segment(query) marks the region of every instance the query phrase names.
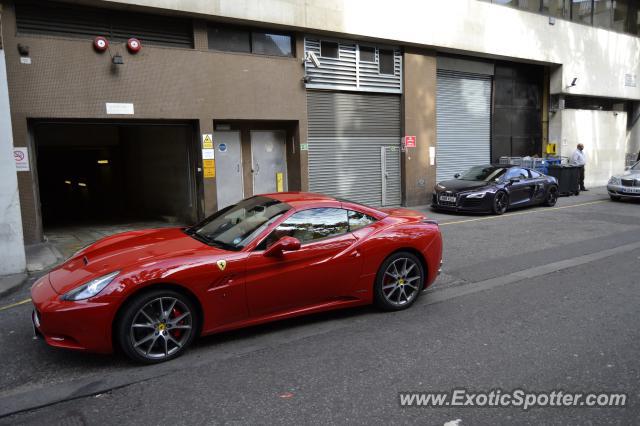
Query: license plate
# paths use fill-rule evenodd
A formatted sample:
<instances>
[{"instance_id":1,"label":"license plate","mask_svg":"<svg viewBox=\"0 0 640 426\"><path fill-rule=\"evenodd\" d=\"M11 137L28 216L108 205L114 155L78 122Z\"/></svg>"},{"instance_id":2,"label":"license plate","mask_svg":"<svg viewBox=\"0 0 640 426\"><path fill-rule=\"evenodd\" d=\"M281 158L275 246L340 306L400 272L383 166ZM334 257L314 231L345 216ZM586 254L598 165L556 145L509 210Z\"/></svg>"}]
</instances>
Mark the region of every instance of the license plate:
<instances>
[{"instance_id":1,"label":"license plate","mask_svg":"<svg viewBox=\"0 0 640 426\"><path fill-rule=\"evenodd\" d=\"M640 193L640 187L633 187L629 188L623 187L623 192L628 193Z\"/></svg>"},{"instance_id":2,"label":"license plate","mask_svg":"<svg viewBox=\"0 0 640 426\"><path fill-rule=\"evenodd\" d=\"M440 201L449 202L456 202L456 197L454 196L449 196L444 195L440 196Z\"/></svg>"}]
</instances>

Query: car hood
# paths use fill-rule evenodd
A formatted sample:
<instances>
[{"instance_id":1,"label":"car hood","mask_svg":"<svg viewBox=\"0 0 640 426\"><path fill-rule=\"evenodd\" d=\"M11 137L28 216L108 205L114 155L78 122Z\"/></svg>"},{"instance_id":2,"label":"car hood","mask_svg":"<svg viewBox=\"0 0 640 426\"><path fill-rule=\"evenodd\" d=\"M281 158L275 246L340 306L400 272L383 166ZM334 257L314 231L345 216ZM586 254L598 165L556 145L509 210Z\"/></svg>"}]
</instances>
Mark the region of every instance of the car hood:
<instances>
[{"instance_id":1,"label":"car hood","mask_svg":"<svg viewBox=\"0 0 640 426\"><path fill-rule=\"evenodd\" d=\"M129 269L140 263L180 256L206 250L212 254L225 252L202 243L185 234L182 228L165 228L158 229L135 231L118 234L102 239L78 252L64 263L50 272L49 277L53 289L59 294L63 294L91 280L114 271Z\"/></svg>"},{"instance_id":2,"label":"car hood","mask_svg":"<svg viewBox=\"0 0 640 426\"><path fill-rule=\"evenodd\" d=\"M474 190L487 187L487 188L493 186L483 181L474 181L458 179L454 179L441 182L437 184L445 188L444 191L454 191L454 192L470 190Z\"/></svg>"},{"instance_id":3,"label":"car hood","mask_svg":"<svg viewBox=\"0 0 640 426\"><path fill-rule=\"evenodd\" d=\"M615 175L612 177L628 179L631 178L636 179L640 179L640 170L628 170L621 174Z\"/></svg>"}]
</instances>

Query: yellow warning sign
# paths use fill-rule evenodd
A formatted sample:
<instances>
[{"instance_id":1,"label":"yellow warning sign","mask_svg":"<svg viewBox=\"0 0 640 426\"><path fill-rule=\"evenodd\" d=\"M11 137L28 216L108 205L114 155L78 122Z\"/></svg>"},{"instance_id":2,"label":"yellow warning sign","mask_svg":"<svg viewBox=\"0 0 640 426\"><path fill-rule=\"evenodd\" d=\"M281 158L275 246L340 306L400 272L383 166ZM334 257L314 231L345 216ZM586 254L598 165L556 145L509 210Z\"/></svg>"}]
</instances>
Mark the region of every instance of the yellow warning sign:
<instances>
[{"instance_id":1,"label":"yellow warning sign","mask_svg":"<svg viewBox=\"0 0 640 426\"><path fill-rule=\"evenodd\" d=\"M283 178L283 173L281 172L277 172L276 175L276 182L277 192L282 192L284 191Z\"/></svg>"},{"instance_id":2,"label":"yellow warning sign","mask_svg":"<svg viewBox=\"0 0 640 426\"><path fill-rule=\"evenodd\" d=\"M204 159L203 162L203 166L204 168L215 167L215 160L213 159Z\"/></svg>"},{"instance_id":3,"label":"yellow warning sign","mask_svg":"<svg viewBox=\"0 0 640 426\"><path fill-rule=\"evenodd\" d=\"M554 143L549 143L546 148L546 153L549 154L555 155L557 153L556 148L556 144Z\"/></svg>"},{"instance_id":4,"label":"yellow warning sign","mask_svg":"<svg viewBox=\"0 0 640 426\"><path fill-rule=\"evenodd\" d=\"M213 145L212 134L202 134L202 148L205 149L212 149L213 147Z\"/></svg>"},{"instance_id":5,"label":"yellow warning sign","mask_svg":"<svg viewBox=\"0 0 640 426\"><path fill-rule=\"evenodd\" d=\"M208 160L208 161L212 161L210 166L203 165L203 170L204 178L215 178L215 160ZM207 161L206 159L202 161Z\"/></svg>"}]
</instances>

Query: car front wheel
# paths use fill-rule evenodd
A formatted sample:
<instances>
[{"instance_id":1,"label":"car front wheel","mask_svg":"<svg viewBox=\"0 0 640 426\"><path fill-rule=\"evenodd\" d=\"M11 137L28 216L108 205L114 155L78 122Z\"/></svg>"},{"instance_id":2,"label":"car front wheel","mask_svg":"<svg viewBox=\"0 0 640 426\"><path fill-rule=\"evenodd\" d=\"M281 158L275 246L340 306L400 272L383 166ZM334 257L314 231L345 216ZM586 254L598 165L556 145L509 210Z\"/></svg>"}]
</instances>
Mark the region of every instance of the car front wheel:
<instances>
[{"instance_id":1,"label":"car front wheel","mask_svg":"<svg viewBox=\"0 0 640 426\"><path fill-rule=\"evenodd\" d=\"M621 197L619 196L610 195L611 200L614 201L620 201L621 199Z\"/></svg>"},{"instance_id":2,"label":"car front wheel","mask_svg":"<svg viewBox=\"0 0 640 426\"><path fill-rule=\"evenodd\" d=\"M504 214L507 210L509 202L507 193L503 191L500 191L495 194L493 202L493 210L492 208L494 214L500 215Z\"/></svg>"},{"instance_id":3,"label":"car front wheel","mask_svg":"<svg viewBox=\"0 0 640 426\"><path fill-rule=\"evenodd\" d=\"M413 254L408 252L399 252L390 256L382 263L377 274L374 290L374 303L380 308L386 310L401 310L410 307L418 297L423 286L425 274L421 261Z\"/></svg>"},{"instance_id":4,"label":"car front wheel","mask_svg":"<svg viewBox=\"0 0 640 426\"><path fill-rule=\"evenodd\" d=\"M156 290L136 296L125 308L117 325L116 337L121 348L128 357L136 361L148 364L162 362L179 356L191 343L196 335L198 321L197 313L193 304L189 298L178 292L170 290Z\"/></svg>"},{"instance_id":5,"label":"car front wheel","mask_svg":"<svg viewBox=\"0 0 640 426\"><path fill-rule=\"evenodd\" d=\"M546 206L551 207L555 206L556 203L558 198L558 192L556 187L551 187L548 192L545 199L544 204Z\"/></svg>"}]
</instances>

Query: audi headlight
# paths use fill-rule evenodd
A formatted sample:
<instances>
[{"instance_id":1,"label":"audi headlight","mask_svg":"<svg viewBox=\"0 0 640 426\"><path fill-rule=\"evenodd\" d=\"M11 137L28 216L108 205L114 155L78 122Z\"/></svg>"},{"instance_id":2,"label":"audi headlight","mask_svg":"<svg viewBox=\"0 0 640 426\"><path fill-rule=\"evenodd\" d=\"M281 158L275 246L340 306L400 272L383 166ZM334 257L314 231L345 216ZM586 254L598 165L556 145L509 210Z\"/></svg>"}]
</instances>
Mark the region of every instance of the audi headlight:
<instances>
[{"instance_id":1,"label":"audi headlight","mask_svg":"<svg viewBox=\"0 0 640 426\"><path fill-rule=\"evenodd\" d=\"M612 177L611 177L608 183L608 184L615 185L620 185L621 183L621 179L618 177L614 176Z\"/></svg>"},{"instance_id":2,"label":"audi headlight","mask_svg":"<svg viewBox=\"0 0 640 426\"><path fill-rule=\"evenodd\" d=\"M83 300L95 296L103 290L121 271L116 271L109 274L102 276L90 281L87 283L70 291L62 296L62 300L73 301Z\"/></svg>"},{"instance_id":3,"label":"audi headlight","mask_svg":"<svg viewBox=\"0 0 640 426\"><path fill-rule=\"evenodd\" d=\"M476 193L471 193L466 195L466 198L471 198L478 199L483 198L486 196L486 192L474 192Z\"/></svg>"}]
</instances>

